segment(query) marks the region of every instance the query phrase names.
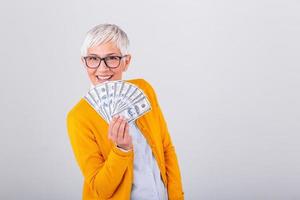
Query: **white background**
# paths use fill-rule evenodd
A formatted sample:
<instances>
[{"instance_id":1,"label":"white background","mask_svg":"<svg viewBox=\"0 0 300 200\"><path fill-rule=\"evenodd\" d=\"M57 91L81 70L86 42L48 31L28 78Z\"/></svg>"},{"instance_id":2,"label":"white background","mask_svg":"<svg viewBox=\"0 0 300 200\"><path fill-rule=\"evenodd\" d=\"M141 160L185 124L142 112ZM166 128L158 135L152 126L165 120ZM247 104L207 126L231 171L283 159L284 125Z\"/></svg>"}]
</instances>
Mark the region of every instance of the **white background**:
<instances>
[{"instance_id":1,"label":"white background","mask_svg":"<svg viewBox=\"0 0 300 200\"><path fill-rule=\"evenodd\" d=\"M0 159L0 198L5 200L20 199L54 200L81 199L82 191L82 177L72 152L66 129L66 114L88 90L90 85L87 75L80 63L80 48L86 32L92 27L100 23L115 23L127 32L131 42L132 63L124 79L144 78L152 84L156 91L168 125L179 159L185 195L186 199L201 200L279 200L300 199L299 185L300 181L300 135L300 96L299 92L300 80L299 58L300 48L300 1L284 0L255 0L243 1L233 0L137 1L70 1L41 1L37 0L19 1L1 1L0 23L1 25L0 42L0 87L1 91L0 106Z\"/></svg>"}]
</instances>

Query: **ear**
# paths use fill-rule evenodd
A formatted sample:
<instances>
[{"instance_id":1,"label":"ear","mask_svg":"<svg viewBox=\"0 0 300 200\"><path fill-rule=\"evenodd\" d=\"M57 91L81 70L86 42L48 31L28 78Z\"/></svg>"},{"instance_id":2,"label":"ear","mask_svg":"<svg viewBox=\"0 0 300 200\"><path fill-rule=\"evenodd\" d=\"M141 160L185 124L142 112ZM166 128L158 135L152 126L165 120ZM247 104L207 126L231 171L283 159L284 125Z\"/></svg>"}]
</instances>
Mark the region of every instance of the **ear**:
<instances>
[{"instance_id":1,"label":"ear","mask_svg":"<svg viewBox=\"0 0 300 200\"><path fill-rule=\"evenodd\" d=\"M123 72L125 72L128 68L131 61L131 55L129 54L125 57L124 61L124 65Z\"/></svg>"}]
</instances>

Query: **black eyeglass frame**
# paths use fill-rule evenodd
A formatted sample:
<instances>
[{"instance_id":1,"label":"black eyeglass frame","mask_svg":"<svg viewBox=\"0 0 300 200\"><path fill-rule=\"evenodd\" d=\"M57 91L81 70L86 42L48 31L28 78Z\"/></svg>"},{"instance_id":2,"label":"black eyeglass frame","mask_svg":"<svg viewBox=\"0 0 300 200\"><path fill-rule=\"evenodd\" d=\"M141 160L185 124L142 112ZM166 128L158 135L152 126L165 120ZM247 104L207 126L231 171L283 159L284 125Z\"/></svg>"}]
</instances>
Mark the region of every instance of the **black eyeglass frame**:
<instances>
[{"instance_id":1,"label":"black eyeglass frame","mask_svg":"<svg viewBox=\"0 0 300 200\"><path fill-rule=\"evenodd\" d=\"M120 56L114 55L110 55L102 58L98 56L92 55L94 56L87 56L83 57L86 66L91 69L96 69L101 65L102 59L104 62L106 67L111 68L109 69L114 69L119 67L121 62L122 58L129 56L127 55ZM89 57L95 57L100 59L100 61L97 67L92 67L88 66L86 58L87 59ZM106 59L110 57L117 57L119 58L119 62L117 66L116 67L112 67L108 65L107 66Z\"/></svg>"}]
</instances>

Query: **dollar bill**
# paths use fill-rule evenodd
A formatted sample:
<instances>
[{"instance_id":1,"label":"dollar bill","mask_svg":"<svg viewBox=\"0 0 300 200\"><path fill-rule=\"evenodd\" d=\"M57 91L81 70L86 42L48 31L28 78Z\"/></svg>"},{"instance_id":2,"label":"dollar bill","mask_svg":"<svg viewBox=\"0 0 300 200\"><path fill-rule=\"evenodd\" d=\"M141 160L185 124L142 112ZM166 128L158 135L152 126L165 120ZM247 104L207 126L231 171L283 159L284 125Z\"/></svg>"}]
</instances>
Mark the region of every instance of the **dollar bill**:
<instances>
[{"instance_id":1,"label":"dollar bill","mask_svg":"<svg viewBox=\"0 0 300 200\"><path fill-rule=\"evenodd\" d=\"M121 110L120 110L111 117L113 117L116 115L120 115L125 117L128 121L129 122L130 122L136 119L141 116L147 112L151 110L151 107L149 102L147 98L144 95L144 97L133 104L132 104Z\"/></svg>"},{"instance_id":2,"label":"dollar bill","mask_svg":"<svg viewBox=\"0 0 300 200\"><path fill-rule=\"evenodd\" d=\"M97 94L96 96L93 90L89 91L87 95L84 97L87 101L106 121L109 122L109 117L108 115L101 105L101 104L98 97L97 98Z\"/></svg>"},{"instance_id":3,"label":"dollar bill","mask_svg":"<svg viewBox=\"0 0 300 200\"><path fill-rule=\"evenodd\" d=\"M85 96L85 98L94 109L103 117L108 124L115 115L121 115L128 119L129 122L133 121L147 112L151 110L151 106L149 102L147 97L142 90L135 85L125 81L118 80L116 81L108 81L97 85L88 92Z\"/></svg>"},{"instance_id":4,"label":"dollar bill","mask_svg":"<svg viewBox=\"0 0 300 200\"><path fill-rule=\"evenodd\" d=\"M111 112L109 104L109 95L107 90L107 86L104 84L98 84L100 85L96 85L93 90L95 90L95 92L98 98L99 98L99 103L101 107L102 105L102 107L105 112L107 116L109 121L110 121Z\"/></svg>"}]
</instances>

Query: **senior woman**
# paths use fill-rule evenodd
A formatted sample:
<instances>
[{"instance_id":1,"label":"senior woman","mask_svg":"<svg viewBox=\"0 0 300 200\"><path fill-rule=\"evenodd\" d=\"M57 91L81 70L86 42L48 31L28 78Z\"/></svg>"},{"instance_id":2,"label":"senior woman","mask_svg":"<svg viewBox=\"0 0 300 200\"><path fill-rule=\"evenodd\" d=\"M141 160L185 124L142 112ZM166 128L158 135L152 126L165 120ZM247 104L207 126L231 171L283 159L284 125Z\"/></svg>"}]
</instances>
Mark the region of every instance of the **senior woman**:
<instances>
[{"instance_id":1,"label":"senior woman","mask_svg":"<svg viewBox=\"0 0 300 200\"><path fill-rule=\"evenodd\" d=\"M146 95L151 105L151 110L139 118L130 123L122 116L117 116L113 118L109 124L100 116L83 97L77 103L69 112L67 116L67 127L71 145L77 162L84 178L83 191L82 200L102 200L106 199L121 200L180 200L184 199L184 194L182 186L180 171L176 154L170 135L155 93L151 85L143 79L126 80L126 81L139 87ZM128 52L129 41L126 33L116 25L110 24L100 24L91 29L87 34L81 49L81 59L93 87L106 81L122 80L122 76L130 64L131 56Z\"/></svg>"}]
</instances>

